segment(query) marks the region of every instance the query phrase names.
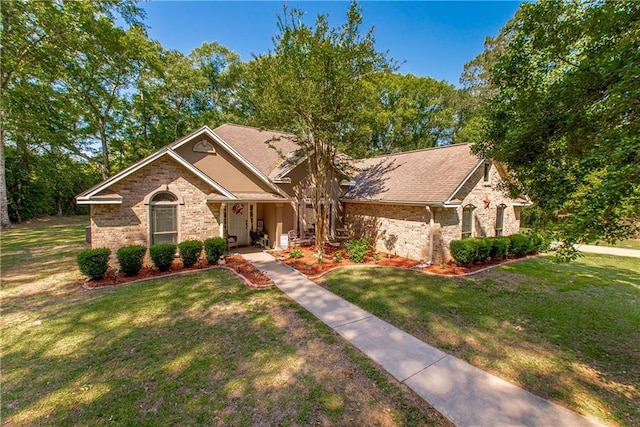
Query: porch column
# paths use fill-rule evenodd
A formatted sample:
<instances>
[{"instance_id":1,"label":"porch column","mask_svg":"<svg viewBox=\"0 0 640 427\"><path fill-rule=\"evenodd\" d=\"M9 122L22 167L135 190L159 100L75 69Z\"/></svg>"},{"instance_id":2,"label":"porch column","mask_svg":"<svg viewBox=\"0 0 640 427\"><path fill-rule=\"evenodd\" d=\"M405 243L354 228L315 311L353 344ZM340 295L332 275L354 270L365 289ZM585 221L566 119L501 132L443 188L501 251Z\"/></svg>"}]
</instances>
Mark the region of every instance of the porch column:
<instances>
[{"instance_id":1,"label":"porch column","mask_svg":"<svg viewBox=\"0 0 640 427\"><path fill-rule=\"evenodd\" d=\"M280 249L280 237L283 232L283 203L276 203L275 206L276 234L273 239L273 244L275 249Z\"/></svg>"},{"instance_id":2,"label":"porch column","mask_svg":"<svg viewBox=\"0 0 640 427\"><path fill-rule=\"evenodd\" d=\"M429 213L430 220L429 221L429 264L433 264L433 257L434 235L433 237L434 229L434 213L433 208L428 207L430 206L425 206L426 209Z\"/></svg>"},{"instance_id":3,"label":"porch column","mask_svg":"<svg viewBox=\"0 0 640 427\"><path fill-rule=\"evenodd\" d=\"M219 219L220 217L219 232L219 236L224 238L225 236L225 227L226 219L224 214L225 212L225 208L226 204L221 202L220 207L220 212Z\"/></svg>"}]
</instances>

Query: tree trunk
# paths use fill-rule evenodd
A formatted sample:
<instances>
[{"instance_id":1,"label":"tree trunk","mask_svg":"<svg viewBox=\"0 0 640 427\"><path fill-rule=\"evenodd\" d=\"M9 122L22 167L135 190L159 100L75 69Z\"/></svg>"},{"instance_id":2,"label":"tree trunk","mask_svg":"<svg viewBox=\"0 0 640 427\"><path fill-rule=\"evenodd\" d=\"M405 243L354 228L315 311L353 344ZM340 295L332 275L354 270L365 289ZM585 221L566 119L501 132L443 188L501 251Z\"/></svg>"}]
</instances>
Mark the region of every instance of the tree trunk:
<instances>
[{"instance_id":1,"label":"tree trunk","mask_svg":"<svg viewBox=\"0 0 640 427\"><path fill-rule=\"evenodd\" d=\"M108 179L111 174L110 171L109 148L108 143L108 139L106 129L106 119L104 115L99 118L100 129L100 133L102 146L103 168L101 168L103 181L104 180Z\"/></svg>"},{"instance_id":2,"label":"tree trunk","mask_svg":"<svg viewBox=\"0 0 640 427\"><path fill-rule=\"evenodd\" d=\"M6 179L5 159L4 152L6 133L4 125L4 115L2 110L0 108L0 225L2 229L11 227L11 223L9 218Z\"/></svg>"}]
</instances>

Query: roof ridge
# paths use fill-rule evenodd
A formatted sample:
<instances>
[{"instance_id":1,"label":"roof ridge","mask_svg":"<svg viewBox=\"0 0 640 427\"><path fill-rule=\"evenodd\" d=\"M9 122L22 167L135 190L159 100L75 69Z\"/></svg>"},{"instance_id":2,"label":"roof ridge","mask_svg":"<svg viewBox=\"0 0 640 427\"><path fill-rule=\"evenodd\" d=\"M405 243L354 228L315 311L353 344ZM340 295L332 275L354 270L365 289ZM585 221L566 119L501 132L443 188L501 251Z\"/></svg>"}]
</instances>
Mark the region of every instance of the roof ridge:
<instances>
[{"instance_id":1,"label":"roof ridge","mask_svg":"<svg viewBox=\"0 0 640 427\"><path fill-rule=\"evenodd\" d=\"M449 148L464 146L472 144L473 143L455 143L453 144L448 144L443 146L429 147L418 149L412 150L393 153L383 154L377 156L355 159L359 161L363 160L378 159L407 154L415 153L419 152L432 151Z\"/></svg>"},{"instance_id":2,"label":"roof ridge","mask_svg":"<svg viewBox=\"0 0 640 427\"><path fill-rule=\"evenodd\" d=\"M214 132L218 129L222 128L224 126L232 126L256 130L262 132L272 132L285 135L290 135L294 137L296 137L295 133L281 131L272 129L263 128L247 125L232 123L226 122L228 123L224 123L217 127L213 129Z\"/></svg>"}]
</instances>

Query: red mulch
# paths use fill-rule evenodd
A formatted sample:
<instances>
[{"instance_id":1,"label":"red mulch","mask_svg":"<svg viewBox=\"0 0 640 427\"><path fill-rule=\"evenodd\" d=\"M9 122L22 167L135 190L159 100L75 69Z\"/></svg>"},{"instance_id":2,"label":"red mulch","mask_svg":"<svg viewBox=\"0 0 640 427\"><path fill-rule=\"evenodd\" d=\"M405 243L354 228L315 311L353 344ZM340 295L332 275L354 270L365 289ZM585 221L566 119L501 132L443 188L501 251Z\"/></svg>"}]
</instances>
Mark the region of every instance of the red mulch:
<instances>
[{"instance_id":1,"label":"red mulch","mask_svg":"<svg viewBox=\"0 0 640 427\"><path fill-rule=\"evenodd\" d=\"M118 285L143 279L160 277L184 271L194 271L214 266L209 264L206 260L200 260L193 266L186 269L180 259L176 259L168 271L161 271L155 267L143 267L135 276L127 276L122 272L117 273L113 270L109 270L101 280L89 280L85 282L86 287L95 288ZM263 273L256 269L247 261L239 255L229 257L225 257L226 266L232 269L247 279L253 286L260 287L264 287L272 283Z\"/></svg>"},{"instance_id":2,"label":"red mulch","mask_svg":"<svg viewBox=\"0 0 640 427\"><path fill-rule=\"evenodd\" d=\"M254 286L259 287L270 286L273 282L267 276L246 260L239 255L234 255L232 256L225 257L226 265L227 267L231 268L250 281Z\"/></svg>"},{"instance_id":3,"label":"red mulch","mask_svg":"<svg viewBox=\"0 0 640 427\"><path fill-rule=\"evenodd\" d=\"M303 252L303 258L295 259L289 257L292 248L281 253L284 257L283 262L310 277L316 276L334 268L352 265L374 265L396 267L408 269L413 268L420 264L418 261L413 260L380 252L378 252L378 259L375 258L373 250L366 258L364 263L356 263L350 260L347 255L346 250L343 248L325 244L325 256L322 264L318 264L316 256L316 246L295 247ZM420 271L441 275L454 275L459 276L467 274L492 266L501 264L508 260L517 259L523 257L517 257L504 260L492 260L481 263L464 266L458 266L452 261L441 265L435 264L430 266L419 268ZM342 261L336 262L334 257L336 252L342 252Z\"/></svg>"},{"instance_id":4,"label":"red mulch","mask_svg":"<svg viewBox=\"0 0 640 427\"><path fill-rule=\"evenodd\" d=\"M349 259L345 249L327 244L324 247L325 254L322 265L317 262L316 251L316 246L311 246L295 247L303 252L303 258L294 259L289 257L290 251L295 248L280 252L284 257L283 262L298 270L308 276L316 276L336 267L342 267L352 265L374 265L410 268L420 264L417 261L401 257L378 252L378 259L374 256L375 251L371 251L365 258L365 263L357 263ZM336 263L335 253L342 253L342 259Z\"/></svg>"},{"instance_id":5,"label":"red mulch","mask_svg":"<svg viewBox=\"0 0 640 427\"><path fill-rule=\"evenodd\" d=\"M479 263L472 264L464 266L458 266L454 261L450 261L443 265L433 265L421 268L420 270L436 274L445 275L464 275L484 269L488 267L500 265L508 261L524 258L526 258L526 254L521 256L511 257L500 260L490 260Z\"/></svg>"}]
</instances>

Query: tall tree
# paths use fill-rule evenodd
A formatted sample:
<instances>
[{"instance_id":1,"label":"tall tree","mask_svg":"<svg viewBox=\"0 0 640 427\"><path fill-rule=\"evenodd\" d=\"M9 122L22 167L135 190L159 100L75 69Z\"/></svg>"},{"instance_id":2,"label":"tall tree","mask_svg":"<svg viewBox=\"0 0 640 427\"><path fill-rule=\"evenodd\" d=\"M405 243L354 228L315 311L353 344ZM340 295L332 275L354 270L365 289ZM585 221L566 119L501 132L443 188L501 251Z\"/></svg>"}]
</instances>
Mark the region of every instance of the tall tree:
<instances>
[{"instance_id":1,"label":"tall tree","mask_svg":"<svg viewBox=\"0 0 640 427\"><path fill-rule=\"evenodd\" d=\"M128 25L135 25L142 13L132 0L33 2L16 0L2 3L1 9L2 25L2 43L0 47L2 62L0 69L0 152L0 222L3 228L10 225L8 210L4 151L8 142L20 141L31 143L59 144L63 141L69 126L61 119L70 119L78 106L71 102L58 103L62 86L60 78L64 75L65 67L73 61L80 61L89 54L85 52L89 47L100 49L99 37L93 38L98 46L83 43L89 36L106 29L113 30L117 13ZM27 115L31 118L24 122L26 102L32 105ZM35 105L38 100L43 103Z\"/></svg>"},{"instance_id":2,"label":"tall tree","mask_svg":"<svg viewBox=\"0 0 640 427\"><path fill-rule=\"evenodd\" d=\"M366 148L370 153L355 153L359 154L379 154L400 151L412 150L450 143L455 122L455 111L452 107L452 101L456 91L453 86L443 81L438 81L428 77L420 77L409 74L404 75L388 72L379 74L371 81L372 103L364 112L372 132L371 146Z\"/></svg>"},{"instance_id":3,"label":"tall tree","mask_svg":"<svg viewBox=\"0 0 640 427\"><path fill-rule=\"evenodd\" d=\"M278 22L278 33L274 39L275 48L272 54L256 57L251 101L257 121L261 125L294 131L301 152L308 160L313 189L314 208L319 256L323 255L322 243L326 237L328 209L336 176L343 168L338 153L349 152L356 144L366 145L371 138L359 112L367 102L368 93L365 84L378 73L392 69L385 55L375 50L372 30L362 35L359 28L362 22L361 10L356 3L352 3L347 13L347 21L339 27L330 28L327 15L318 15L314 25L304 24L302 11L295 9L289 11L286 7Z\"/></svg>"},{"instance_id":4,"label":"tall tree","mask_svg":"<svg viewBox=\"0 0 640 427\"><path fill-rule=\"evenodd\" d=\"M504 52L500 54L491 73L491 85L497 93L489 105L489 140L476 146L483 155L507 163L513 179L509 183L512 191L525 191L542 208L561 217L555 237L563 241L561 255L573 256L573 244L603 239L611 242L629 236L637 231L640 224L640 90L640 51L637 44L640 39L640 4L635 1L602 2L598 1L567 2L559 0L523 4L516 20L509 23L502 32L509 35Z\"/></svg>"}]
</instances>

